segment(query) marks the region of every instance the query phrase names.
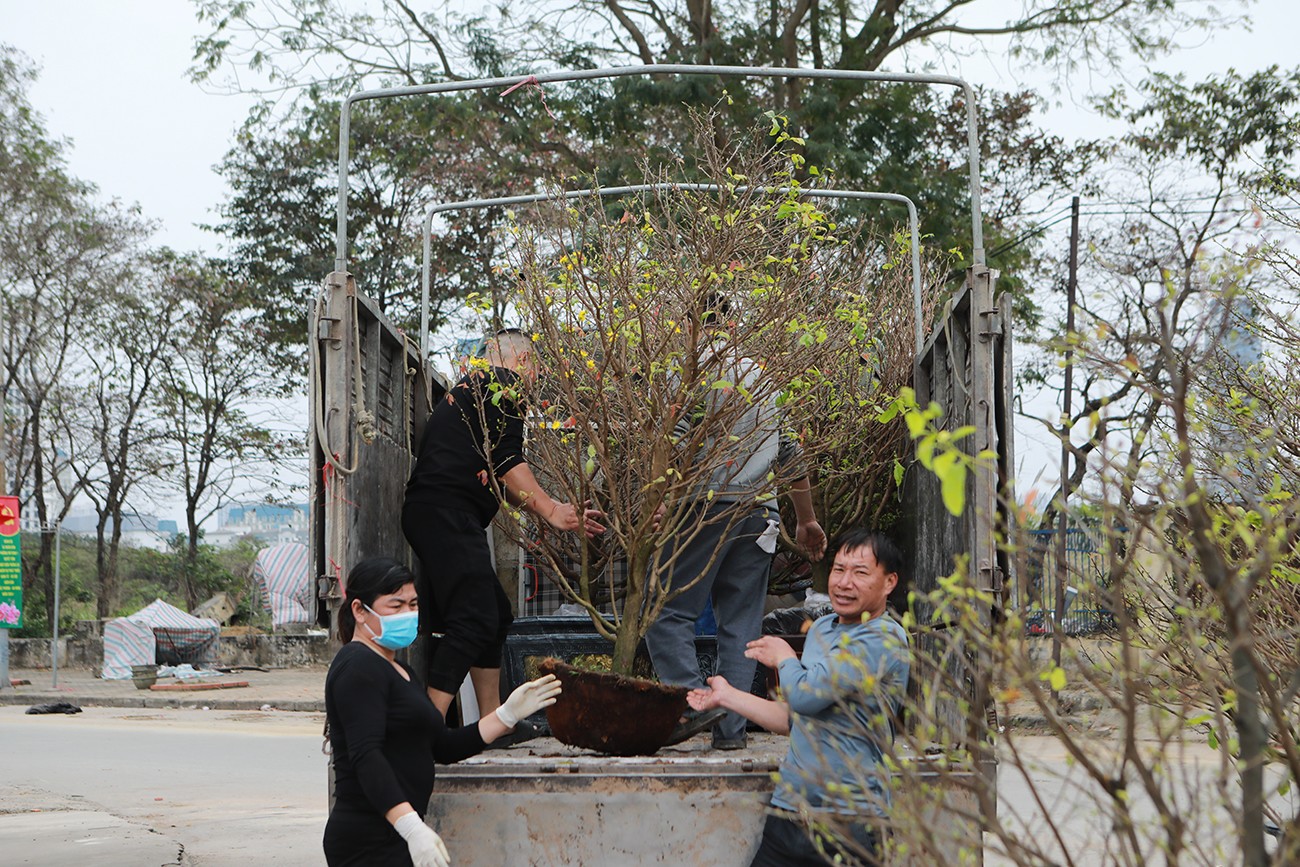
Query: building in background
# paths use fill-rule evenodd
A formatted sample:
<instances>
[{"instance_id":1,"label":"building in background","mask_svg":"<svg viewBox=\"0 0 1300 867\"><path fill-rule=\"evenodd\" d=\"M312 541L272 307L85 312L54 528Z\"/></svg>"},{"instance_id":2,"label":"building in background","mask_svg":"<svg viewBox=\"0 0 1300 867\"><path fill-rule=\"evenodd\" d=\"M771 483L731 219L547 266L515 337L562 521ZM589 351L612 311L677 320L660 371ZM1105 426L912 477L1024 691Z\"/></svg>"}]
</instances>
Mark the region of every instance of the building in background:
<instances>
[{"instance_id":1,"label":"building in background","mask_svg":"<svg viewBox=\"0 0 1300 867\"><path fill-rule=\"evenodd\" d=\"M177 520L161 519L154 515L146 513L135 513L124 516L122 532L123 543L131 547L146 548L161 552L168 550L170 542L180 531ZM94 512L69 514L64 520L62 526L64 532L94 538L99 517ZM22 531L27 532L40 532L40 528L33 519L29 520L25 512L22 522ZM106 532L112 532L111 520L106 528ZM35 509L30 513L35 516Z\"/></svg>"},{"instance_id":2,"label":"building in background","mask_svg":"<svg viewBox=\"0 0 1300 867\"><path fill-rule=\"evenodd\" d=\"M245 537L253 537L265 546L293 542L307 543L308 534L308 508L306 504L282 505L259 503L226 506L203 526L203 541L217 547L226 547ZM165 552L176 535L185 533L177 520L161 519L152 514L137 513L125 516L122 537L125 545ZM96 534L97 516L92 512L71 514L63 522L64 532L91 537ZM37 532L41 529L24 512L21 529L25 532Z\"/></svg>"},{"instance_id":3,"label":"building in background","mask_svg":"<svg viewBox=\"0 0 1300 867\"><path fill-rule=\"evenodd\" d=\"M205 527L204 540L210 544L220 547L232 544L239 538L254 537L267 545L295 542L306 544L308 537L308 507L306 503L287 505L260 503L231 505L218 512L216 528Z\"/></svg>"}]
</instances>

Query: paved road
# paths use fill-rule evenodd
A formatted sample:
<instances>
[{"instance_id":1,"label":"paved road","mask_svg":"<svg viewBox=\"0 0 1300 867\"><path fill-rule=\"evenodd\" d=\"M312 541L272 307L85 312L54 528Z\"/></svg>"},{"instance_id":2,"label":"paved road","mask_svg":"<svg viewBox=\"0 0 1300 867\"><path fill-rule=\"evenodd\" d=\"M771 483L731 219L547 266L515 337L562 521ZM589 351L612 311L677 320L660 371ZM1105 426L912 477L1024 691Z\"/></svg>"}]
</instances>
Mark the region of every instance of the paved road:
<instances>
[{"instance_id":1,"label":"paved road","mask_svg":"<svg viewBox=\"0 0 1300 867\"><path fill-rule=\"evenodd\" d=\"M1000 746L998 819L1014 838L1033 842L1050 862L1090 867L1129 862L1120 859L1113 814L1104 791L1068 754L1058 739L1017 733L1004 738ZM1184 850L1177 863L1192 865L1229 865L1241 863L1237 830L1228 806L1242 797L1222 754L1208 747L1201 738L1189 736L1184 743L1167 746L1160 764L1151 763L1159 745L1153 741L1140 742L1138 746L1159 785L1161 795L1185 823ZM1126 764L1111 740L1083 737L1079 742L1098 766L1127 781L1130 812L1143 852L1136 862L1156 864L1166 861L1160 845L1165 838L1159 813L1130 763ZM1269 774L1268 799L1283 817L1294 815L1300 807L1295 795L1277 792L1280 776L1275 767ZM986 867L1001 867L1015 862L1000 852L995 840L986 834Z\"/></svg>"},{"instance_id":2,"label":"paved road","mask_svg":"<svg viewBox=\"0 0 1300 867\"><path fill-rule=\"evenodd\" d=\"M320 865L320 838L326 816L326 760L320 751L323 715L315 713L88 707L83 714L27 716L21 707L0 708L0 863L89 867ZM1017 734L1026 773L1004 758L1000 768L999 819L1022 834L1042 840L1050 835L1042 814L1055 815L1077 865L1105 864L1112 831L1108 816L1097 807L1096 794L1052 738ZM1214 785L1220 757L1202 745L1185 749L1163 771L1172 795L1191 825L1209 865L1235 863L1235 843L1219 800L1224 793ZM986 865L1009 864L990 846ZM1142 804L1138 815L1152 815Z\"/></svg>"},{"instance_id":3,"label":"paved road","mask_svg":"<svg viewBox=\"0 0 1300 867\"><path fill-rule=\"evenodd\" d=\"M252 864L317 865L321 862L320 838L326 814L326 759L320 752L323 715L306 713L87 708L83 714L27 716L20 707L0 707L0 745L4 755L0 779L0 846L5 864L135 867L176 864L215 867Z\"/></svg>"}]
</instances>

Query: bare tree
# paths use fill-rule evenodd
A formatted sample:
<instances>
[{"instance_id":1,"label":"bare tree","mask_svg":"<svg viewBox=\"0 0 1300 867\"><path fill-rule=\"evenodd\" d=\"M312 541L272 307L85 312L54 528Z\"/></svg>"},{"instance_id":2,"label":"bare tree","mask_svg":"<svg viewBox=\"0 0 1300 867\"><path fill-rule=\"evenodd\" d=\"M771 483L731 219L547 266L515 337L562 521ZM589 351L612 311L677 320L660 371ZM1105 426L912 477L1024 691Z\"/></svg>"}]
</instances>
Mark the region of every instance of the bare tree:
<instances>
[{"instance_id":1,"label":"bare tree","mask_svg":"<svg viewBox=\"0 0 1300 867\"><path fill-rule=\"evenodd\" d=\"M84 365L75 372L81 380L79 407L69 407L60 420L68 440L73 444L71 470L97 511L96 539L99 582L97 616L114 617L119 595L118 557L126 518L134 515L131 497L162 478L175 459L165 449L165 428L151 408L166 367L171 361L170 340L181 309L181 296L170 284L166 255L139 262L127 276L122 289L106 300L98 328L86 336Z\"/></svg>"},{"instance_id":2,"label":"bare tree","mask_svg":"<svg viewBox=\"0 0 1300 867\"><path fill-rule=\"evenodd\" d=\"M67 516L81 486L68 472L68 452L55 420L70 397L68 379L84 358L84 336L95 328L106 297L117 291L125 262L147 234L148 225L118 205L97 206L92 200L94 187L67 174L63 141L52 139L26 97L25 89L36 71L22 55L0 45L0 160L6 167L0 178L0 283L5 308L3 392L6 396L6 484L42 528L53 528ZM53 619L53 536L43 532L28 575L44 592L46 623Z\"/></svg>"},{"instance_id":3,"label":"bare tree","mask_svg":"<svg viewBox=\"0 0 1300 867\"><path fill-rule=\"evenodd\" d=\"M203 522L235 498L256 496L274 480L276 470L292 463L302 453L301 439L275 427L277 407L293 388L270 358L272 348L253 298L214 263L183 258L167 264L169 290L177 296L173 322L165 341L165 356L151 410L160 418L160 443L170 455L168 475L184 497L186 541L182 588L191 609L201 602L201 588L186 580L198 562Z\"/></svg>"},{"instance_id":4,"label":"bare tree","mask_svg":"<svg viewBox=\"0 0 1300 867\"><path fill-rule=\"evenodd\" d=\"M847 432L876 425L872 399L850 406L851 384L861 380L861 357L910 370L910 342L899 359L894 336L914 333L907 275L883 269L882 247L836 225L832 215L797 191L772 192L793 183L787 136L779 122L769 139L766 126L751 139L729 142L701 117L698 142L722 191L716 195L673 190L623 204L622 216L612 217L598 202L567 207L539 229L521 228L513 266L520 276L514 307L547 374L534 388L521 383L537 426L529 446L529 462L549 488L572 502L590 501L607 514L607 530L598 545L577 544L559 535L528 536L519 522L505 521L568 596L589 611L597 630L614 641L613 670L630 672L638 643L674 590L675 558L665 550L665 538L691 539L700 532L697 510L718 494L749 456L780 437L803 446L803 459L775 467L764 489L750 492L759 501L816 467L833 448L848 449ZM749 512L748 501L717 519L736 522ZM893 465L864 468L892 478ZM824 401L833 393L840 402L831 415ZM888 449L890 425L878 427Z\"/></svg>"},{"instance_id":5,"label":"bare tree","mask_svg":"<svg viewBox=\"0 0 1300 867\"><path fill-rule=\"evenodd\" d=\"M691 0L678 4L608 1L563 3L517 2L461 15L443 8L427 12L404 0L384 0L375 10L351 11L326 0L264 0L255 4L230 0L196 0L197 15L211 30L197 42L192 77L230 87L246 87L247 78L233 74L227 65L249 69L272 90L307 85L351 88L364 75L410 84L464 77L467 66L497 76L503 63L512 61L531 68L560 62L567 66L679 63L770 65L876 69L917 44L930 43L961 52L975 51L982 39L1006 37L1018 57L1069 68L1109 62L1130 53L1147 60L1171 50L1183 33L1238 20L1207 2L1154 5L1133 0L1030 2L1013 12L983 0L913 0L868 4L827 4L817 0L759 5ZM799 82L786 82L787 100L779 107L792 111L802 90Z\"/></svg>"}]
</instances>

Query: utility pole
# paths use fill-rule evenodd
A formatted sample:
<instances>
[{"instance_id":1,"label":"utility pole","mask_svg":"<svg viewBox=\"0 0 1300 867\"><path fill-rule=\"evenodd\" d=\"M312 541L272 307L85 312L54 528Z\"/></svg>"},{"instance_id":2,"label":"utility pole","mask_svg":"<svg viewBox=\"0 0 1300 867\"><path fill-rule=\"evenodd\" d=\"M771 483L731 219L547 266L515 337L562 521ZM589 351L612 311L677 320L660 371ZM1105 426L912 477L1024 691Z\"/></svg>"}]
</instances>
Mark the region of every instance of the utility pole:
<instances>
[{"instance_id":1,"label":"utility pole","mask_svg":"<svg viewBox=\"0 0 1300 867\"><path fill-rule=\"evenodd\" d=\"M55 543L53 628L51 646L52 674L52 687L58 689L60 600L62 516L55 526Z\"/></svg>"},{"instance_id":2,"label":"utility pole","mask_svg":"<svg viewBox=\"0 0 1300 867\"><path fill-rule=\"evenodd\" d=\"M1052 631L1053 639L1052 656L1054 669L1061 666L1063 622L1066 609L1066 586L1068 578L1067 544L1068 516L1067 506L1070 489L1072 386L1075 322L1075 302L1076 296L1079 235L1079 196L1073 196L1071 203L1071 227L1067 287L1065 372L1061 431L1061 492L1058 507L1058 529L1054 608ZM1052 690L1054 705L1060 712L1060 692L1053 686Z\"/></svg>"}]
</instances>

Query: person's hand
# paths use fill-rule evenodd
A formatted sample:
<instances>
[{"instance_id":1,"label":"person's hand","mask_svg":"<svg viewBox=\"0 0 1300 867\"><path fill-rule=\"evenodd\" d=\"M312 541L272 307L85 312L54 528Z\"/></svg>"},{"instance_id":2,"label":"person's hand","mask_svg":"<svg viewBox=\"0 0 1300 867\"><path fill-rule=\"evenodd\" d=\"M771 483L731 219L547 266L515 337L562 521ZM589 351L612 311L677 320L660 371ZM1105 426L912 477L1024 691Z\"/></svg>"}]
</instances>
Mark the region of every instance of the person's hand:
<instances>
[{"instance_id":1,"label":"person's hand","mask_svg":"<svg viewBox=\"0 0 1300 867\"><path fill-rule=\"evenodd\" d=\"M723 700L727 691L733 689L725 678L719 675L708 678L708 689L692 689L687 695L688 704L693 709L701 712L723 707Z\"/></svg>"},{"instance_id":2,"label":"person's hand","mask_svg":"<svg viewBox=\"0 0 1300 867\"><path fill-rule=\"evenodd\" d=\"M821 560L824 555L827 543L827 537L822 527L815 519L806 523L800 523L796 529L796 543L809 558L813 562Z\"/></svg>"},{"instance_id":3,"label":"person's hand","mask_svg":"<svg viewBox=\"0 0 1300 867\"><path fill-rule=\"evenodd\" d=\"M603 512L599 510L590 508L585 508L583 513L584 527L584 532L588 540L604 533L606 528L601 522L605 516Z\"/></svg>"},{"instance_id":4,"label":"person's hand","mask_svg":"<svg viewBox=\"0 0 1300 867\"><path fill-rule=\"evenodd\" d=\"M450 867L450 856L440 836L421 820L417 813L411 812L403 815L394 823L394 827L406 842L414 867Z\"/></svg>"},{"instance_id":5,"label":"person's hand","mask_svg":"<svg viewBox=\"0 0 1300 867\"><path fill-rule=\"evenodd\" d=\"M546 707L554 705L563 688L554 674L548 674L538 679L524 683L513 691L503 704L496 709L497 718L509 729L513 729L519 721Z\"/></svg>"},{"instance_id":6,"label":"person's hand","mask_svg":"<svg viewBox=\"0 0 1300 867\"><path fill-rule=\"evenodd\" d=\"M667 511L667 507L666 503L660 503L655 510L652 516L652 531L657 532L661 529L662 523Z\"/></svg>"},{"instance_id":7,"label":"person's hand","mask_svg":"<svg viewBox=\"0 0 1300 867\"><path fill-rule=\"evenodd\" d=\"M577 507L573 504L557 502L547 517L547 522L556 529L566 531L575 531L582 528L587 538L592 538L605 532L605 528L599 521L605 515L600 511L585 506L580 517Z\"/></svg>"},{"instance_id":8,"label":"person's hand","mask_svg":"<svg viewBox=\"0 0 1300 867\"><path fill-rule=\"evenodd\" d=\"M764 636L748 643L744 654L746 658L752 659L769 668L775 670L783 660L798 658L793 649L786 641L775 636Z\"/></svg>"},{"instance_id":9,"label":"person's hand","mask_svg":"<svg viewBox=\"0 0 1300 867\"><path fill-rule=\"evenodd\" d=\"M580 524L575 507L568 503L555 502L552 508L546 517L547 522L556 529L564 531L576 530Z\"/></svg>"}]
</instances>

